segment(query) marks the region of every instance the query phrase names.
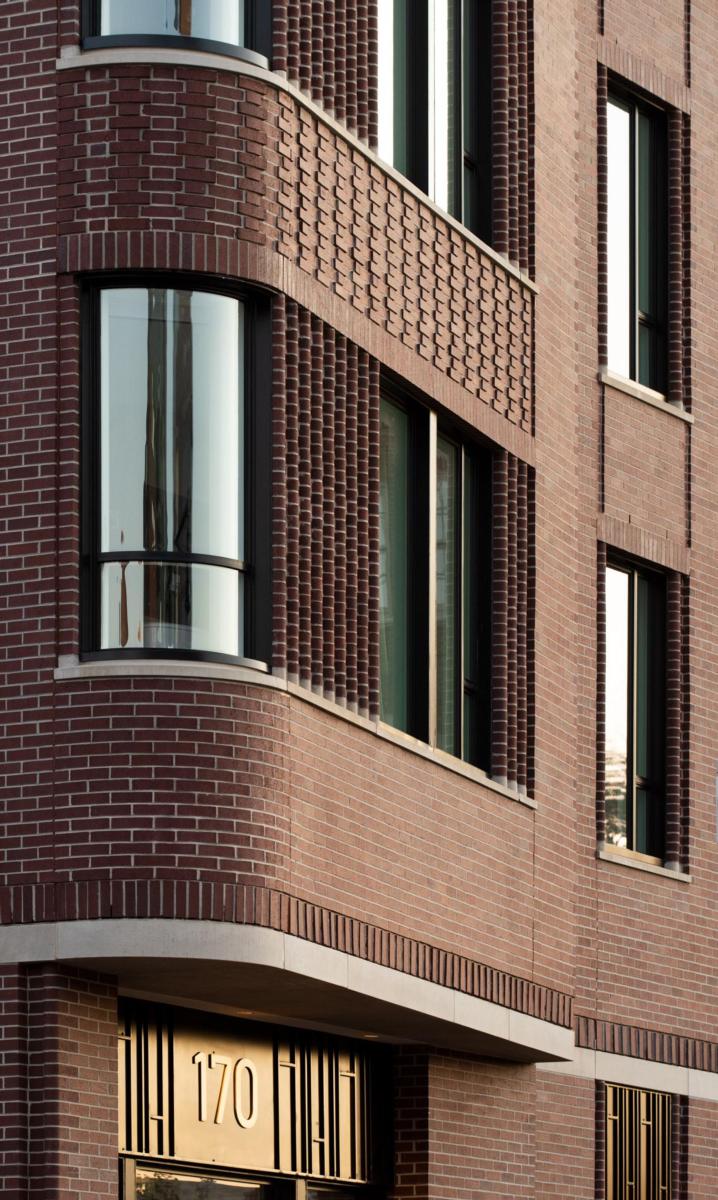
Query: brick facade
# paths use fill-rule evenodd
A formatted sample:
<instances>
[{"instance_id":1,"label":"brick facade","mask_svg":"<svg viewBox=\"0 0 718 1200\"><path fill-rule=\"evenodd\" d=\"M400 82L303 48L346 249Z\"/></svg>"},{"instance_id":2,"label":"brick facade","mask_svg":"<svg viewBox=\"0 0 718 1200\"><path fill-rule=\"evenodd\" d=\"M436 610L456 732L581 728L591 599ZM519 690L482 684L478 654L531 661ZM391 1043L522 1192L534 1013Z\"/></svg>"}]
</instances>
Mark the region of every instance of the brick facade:
<instances>
[{"instance_id":1,"label":"brick facade","mask_svg":"<svg viewBox=\"0 0 718 1200\"><path fill-rule=\"evenodd\" d=\"M1 693L0 921L10 940L21 926L27 958L0 966L2 1172L8 1200L117 1197L115 1012L119 979L93 967L33 960L33 938L47 928L149 918L274 932L464 998L575 1033L577 1050L700 1073L709 1091L718 1075L715 946L715 797L718 580L715 489L718 329L712 272L718 144L718 28L713 0L577 0L493 0L493 247L485 246L378 159L377 6L343 0L274 0L271 71L207 53L123 47L80 54L80 0L7 0L0 64L3 146L0 343L4 572L0 616L7 666ZM270 297L271 373L271 675L116 674L75 668L80 649L82 285L127 272L140 279L156 272ZM491 778L380 727L379 402L383 375L492 453ZM587 1200L602 1194L600 1090L595 1080L426 1044L394 1050L394 1200L544 1197ZM601 569L612 552L658 567L668 579L666 867L652 872L596 856L604 842L605 612ZM674 408L649 403L598 374L607 361L606 97L616 79L662 106L668 121L668 397ZM673 1200L715 1195L717 1103L690 1097L675 1104Z\"/></svg>"}]
</instances>

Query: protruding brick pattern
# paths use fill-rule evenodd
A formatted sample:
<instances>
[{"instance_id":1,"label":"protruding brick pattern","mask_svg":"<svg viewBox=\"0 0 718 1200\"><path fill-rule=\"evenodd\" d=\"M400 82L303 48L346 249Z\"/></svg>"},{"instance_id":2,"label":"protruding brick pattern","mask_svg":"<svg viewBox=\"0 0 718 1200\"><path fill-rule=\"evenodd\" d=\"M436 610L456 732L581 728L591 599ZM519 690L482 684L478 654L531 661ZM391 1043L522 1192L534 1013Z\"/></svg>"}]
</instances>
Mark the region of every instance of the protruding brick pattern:
<instances>
[{"instance_id":1,"label":"protruding brick pattern","mask_svg":"<svg viewBox=\"0 0 718 1200\"><path fill-rule=\"evenodd\" d=\"M531 265L531 197L533 187L529 141L533 120L532 74L529 61L528 34L532 24L533 0L494 0L492 7L492 159L493 167L492 244L498 252L506 255L523 270L528 271Z\"/></svg>"},{"instance_id":2,"label":"protruding brick pattern","mask_svg":"<svg viewBox=\"0 0 718 1200\"><path fill-rule=\"evenodd\" d=\"M273 65L339 120L345 121L349 129L359 137L375 145L377 128L377 50L376 5L381 0L358 0L357 4L343 0L286 0L274 5L274 48Z\"/></svg>"},{"instance_id":3,"label":"protruding brick pattern","mask_svg":"<svg viewBox=\"0 0 718 1200\"><path fill-rule=\"evenodd\" d=\"M492 604L491 748L491 774L496 781L523 792L528 786L531 724L529 719L533 613L530 609L530 470L507 452L499 451L493 457Z\"/></svg>"},{"instance_id":4,"label":"protruding brick pattern","mask_svg":"<svg viewBox=\"0 0 718 1200\"><path fill-rule=\"evenodd\" d=\"M718 1043L674 1034L667 1032L596 1019L592 1017L576 1015L576 1043L579 1047L702 1071L718 1072Z\"/></svg>"},{"instance_id":5,"label":"protruding brick pattern","mask_svg":"<svg viewBox=\"0 0 718 1200\"><path fill-rule=\"evenodd\" d=\"M280 515L275 494L275 525L287 531L285 552L281 539L274 544L275 572L284 606L275 598L274 661L281 672L285 661L290 679L366 715L379 716L378 522L379 508L379 367L369 356L293 303L280 297L273 302L276 311L286 311L286 367L275 375L275 410L287 413L286 464L286 511ZM274 444L275 457L282 454L281 447Z\"/></svg>"},{"instance_id":6,"label":"protruding brick pattern","mask_svg":"<svg viewBox=\"0 0 718 1200\"><path fill-rule=\"evenodd\" d=\"M468 405L487 406L530 435L533 422L532 291L420 199L391 178L295 98L257 79L221 71L120 63L113 68L66 72L59 83L63 142L58 264L60 271L176 269L252 278L262 269L266 284L285 290L284 266L297 268L296 300L312 307L310 281L395 341L398 353L410 346L422 360L465 389ZM264 259L277 252L273 268Z\"/></svg>"}]
</instances>

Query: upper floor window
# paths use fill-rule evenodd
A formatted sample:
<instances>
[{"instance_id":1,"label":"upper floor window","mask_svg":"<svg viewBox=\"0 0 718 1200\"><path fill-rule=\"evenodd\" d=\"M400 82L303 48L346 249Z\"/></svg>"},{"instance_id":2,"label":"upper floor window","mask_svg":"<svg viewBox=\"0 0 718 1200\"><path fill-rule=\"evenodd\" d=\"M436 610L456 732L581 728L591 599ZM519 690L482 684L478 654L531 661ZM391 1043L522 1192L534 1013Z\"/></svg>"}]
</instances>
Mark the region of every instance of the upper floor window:
<instances>
[{"instance_id":1,"label":"upper floor window","mask_svg":"<svg viewBox=\"0 0 718 1200\"><path fill-rule=\"evenodd\" d=\"M231 53L241 48L245 56L248 46L264 54L269 54L271 7L259 0L255 3L251 0L86 0L85 45L113 44L160 44L168 38L175 42L189 39L193 43Z\"/></svg>"},{"instance_id":2,"label":"upper floor window","mask_svg":"<svg viewBox=\"0 0 718 1200\"><path fill-rule=\"evenodd\" d=\"M438 429L436 415L426 410L414 411L385 396L381 412L380 583L381 719L451 754L489 771L491 514L491 459L489 453L463 443L450 432Z\"/></svg>"},{"instance_id":3,"label":"upper floor window","mask_svg":"<svg viewBox=\"0 0 718 1200\"><path fill-rule=\"evenodd\" d=\"M629 95L611 94L607 111L608 163L607 198L607 262L608 366L611 371L662 393L666 391L666 365L667 237L666 214L667 181L666 174L666 121L662 111Z\"/></svg>"},{"instance_id":4,"label":"upper floor window","mask_svg":"<svg viewBox=\"0 0 718 1200\"><path fill-rule=\"evenodd\" d=\"M666 598L665 577L656 572L617 562L606 568L606 739L605 748L606 842L614 848L633 851L660 863L665 852L665 754Z\"/></svg>"},{"instance_id":5,"label":"upper floor window","mask_svg":"<svg viewBox=\"0 0 718 1200\"><path fill-rule=\"evenodd\" d=\"M247 422L248 332L253 324L245 303L234 296L165 286L106 286L91 293L86 360L88 378L85 456L85 650L165 653L190 652L236 658L246 655L251 619L248 591L247 510Z\"/></svg>"},{"instance_id":6,"label":"upper floor window","mask_svg":"<svg viewBox=\"0 0 718 1200\"><path fill-rule=\"evenodd\" d=\"M485 241L491 241L491 0L382 0L378 7L379 25L379 153L451 214Z\"/></svg>"}]
</instances>

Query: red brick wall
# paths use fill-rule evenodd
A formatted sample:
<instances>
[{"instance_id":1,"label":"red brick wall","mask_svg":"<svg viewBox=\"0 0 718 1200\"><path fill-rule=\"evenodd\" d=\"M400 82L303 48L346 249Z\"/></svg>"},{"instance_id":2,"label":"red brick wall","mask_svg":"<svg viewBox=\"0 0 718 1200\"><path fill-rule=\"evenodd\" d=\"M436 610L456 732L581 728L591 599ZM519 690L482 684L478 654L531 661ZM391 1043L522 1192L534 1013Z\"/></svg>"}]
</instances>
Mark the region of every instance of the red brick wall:
<instances>
[{"instance_id":1,"label":"red brick wall","mask_svg":"<svg viewBox=\"0 0 718 1200\"><path fill-rule=\"evenodd\" d=\"M536 1200L553 1200L560 1196L562 1200L594 1200L595 1085L593 1081L546 1073L538 1070L536 1076Z\"/></svg>"},{"instance_id":2,"label":"red brick wall","mask_svg":"<svg viewBox=\"0 0 718 1200\"><path fill-rule=\"evenodd\" d=\"M431 1056L429 1067L429 1124L430 1152L428 1197L438 1200L497 1200L500 1196L516 1200L535 1196L535 1133L536 1081L534 1068L517 1065L499 1064L450 1055Z\"/></svg>"}]
</instances>

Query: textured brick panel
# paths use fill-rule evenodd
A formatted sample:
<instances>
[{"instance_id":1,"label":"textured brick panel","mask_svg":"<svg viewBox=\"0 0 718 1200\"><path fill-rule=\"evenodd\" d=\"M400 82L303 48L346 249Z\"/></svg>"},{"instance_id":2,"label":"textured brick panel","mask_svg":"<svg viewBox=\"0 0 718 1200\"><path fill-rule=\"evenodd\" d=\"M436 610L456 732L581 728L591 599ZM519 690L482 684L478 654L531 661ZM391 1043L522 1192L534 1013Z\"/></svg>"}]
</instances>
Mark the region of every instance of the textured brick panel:
<instances>
[{"instance_id":1,"label":"textured brick panel","mask_svg":"<svg viewBox=\"0 0 718 1200\"><path fill-rule=\"evenodd\" d=\"M599 1020L579 1015L576 1019L576 1044L581 1047L699 1070L718 1072L718 1043L687 1037L682 1037L663 1031Z\"/></svg>"}]
</instances>

